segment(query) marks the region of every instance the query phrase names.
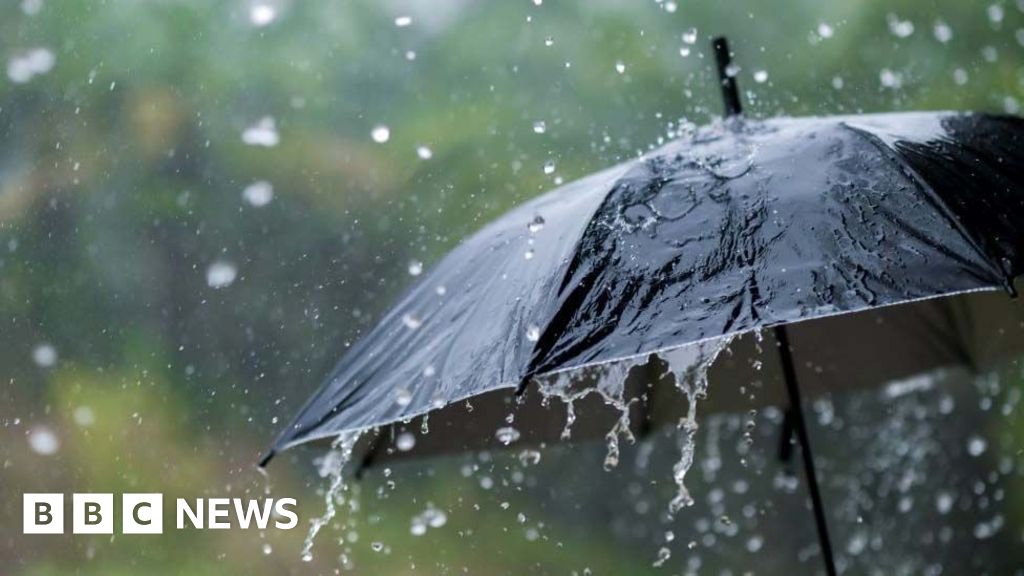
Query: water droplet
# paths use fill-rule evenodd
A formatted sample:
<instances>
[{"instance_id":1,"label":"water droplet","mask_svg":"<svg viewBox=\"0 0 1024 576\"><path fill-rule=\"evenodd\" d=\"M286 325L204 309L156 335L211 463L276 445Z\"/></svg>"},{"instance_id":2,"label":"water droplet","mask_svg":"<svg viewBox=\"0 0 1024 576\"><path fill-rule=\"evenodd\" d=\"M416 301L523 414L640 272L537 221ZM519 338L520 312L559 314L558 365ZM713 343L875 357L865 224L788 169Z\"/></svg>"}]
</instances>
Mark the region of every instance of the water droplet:
<instances>
[{"instance_id":1,"label":"water droplet","mask_svg":"<svg viewBox=\"0 0 1024 576\"><path fill-rule=\"evenodd\" d=\"M753 73L753 77L756 83L765 83L768 79L768 75L767 71L763 70L758 70Z\"/></svg>"},{"instance_id":2,"label":"water droplet","mask_svg":"<svg viewBox=\"0 0 1024 576\"><path fill-rule=\"evenodd\" d=\"M525 251L524 255L524 259L527 260L531 260L534 258L535 254L535 250L533 248L529 248Z\"/></svg>"},{"instance_id":3,"label":"water droplet","mask_svg":"<svg viewBox=\"0 0 1024 576\"><path fill-rule=\"evenodd\" d=\"M536 215L533 219L528 225L528 229L531 234L535 234L544 228L546 222L542 216Z\"/></svg>"},{"instance_id":4,"label":"water droplet","mask_svg":"<svg viewBox=\"0 0 1024 576\"><path fill-rule=\"evenodd\" d=\"M417 260L409 261L408 268L408 272L410 276L419 276L423 271L423 263Z\"/></svg>"},{"instance_id":5,"label":"water droplet","mask_svg":"<svg viewBox=\"0 0 1024 576\"><path fill-rule=\"evenodd\" d=\"M230 286L235 280L237 276L237 268L233 263L223 260L218 260L209 265L206 272L206 277L208 286L215 289L220 289Z\"/></svg>"},{"instance_id":6,"label":"water droplet","mask_svg":"<svg viewBox=\"0 0 1024 576\"><path fill-rule=\"evenodd\" d=\"M262 546L262 551L264 555L271 555L273 550L272 549L271 545L268 543L264 543Z\"/></svg>"},{"instance_id":7,"label":"water droplet","mask_svg":"<svg viewBox=\"0 0 1024 576\"><path fill-rule=\"evenodd\" d=\"M95 415L91 407L87 406L77 406L73 413L73 418L76 424L83 427L87 427L93 425L95 422Z\"/></svg>"},{"instance_id":8,"label":"water droplet","mask_svg":"<svg viewBox=\"0 0 1024 576\"><path fill-rule=\"evenodd\" d=\"M892 70L888 68L884 68L880 71L879 80L883 87L893 89L898 89L902 87L903 83L903 77L901 73Z\"/></svg>"},{"instance_id":9,"label":"water droplet","mask_svg":"<svg viewBox=\"0 0 1024 576\"><path fill-rule=\"evenodd\" d=\"M242 195L244 200L251 205L255 207L261 207L265 206L271 202L274 194L273 187L269 182L260 180L246 186L243 190Z\"/></svg>"},{"instance_id":10,"label":"water droplet","mask_svg":"<svg viewBox=\"0 0 1024 576\"><path fill-rule=\"evenodd\" d=\"M1004 8L999 4L992 4L987 8L986 12L990 22L994 25L1000 25L1004 19L1005 15Z\"/></svg>"},{"instance_id":11,"label":"water droplet","mask_svg":"<svg viewBox=\"0 0 1024 576\"><path fill-rule=\"evenodd\" d=\"M280 137L276 127L276 123L274 118L270 116L264 116L255 123L244 130L241 137L244 144L253 146L270 147L276 146L280 142Z\"/></svg>"},{"instance_id":12,"label":"water droplet","mask_svg":"<svg viewBox=\"0 0 1024 576\"><path fill-rule=\"evenodd\" d=\"M50 49L40 47L31 49L11 57L7 64L7 76L13 82L19 84L27 83L35 77L49 72L54 66L56 62L56 56Z\"/></svg>"},{"instance_id":13,"label":"water droplet","mask_svg":"<svg viewBox=\"0 0 1024 576\"><path fill-rule=\"evenodd\" d=\"M30 431L28 438L29 445L32 450L38 454L46 456L53 455L59 450L60 444L58 437L49 427L43 426L37 426Z\"/></svg>"},{"instance_id":14,"label":"water droplet","mask_svg":"<svg viewBox=\"0 0 1024 576\"><path fill-rule=\"evenodd\" d=\"M423 372L423 376L428 378L434 376L436 372L436 368L432 365L428 365L424 368Z\"/></svg>"},{"instance_id":15,"label":"water droplet","mask_svg":"<svg viewBox=\"0 0 1024 576\"><path fill-rule=\"evenodd\" d=\"M520 438L520 432L512 427L503 427L496 430L495 436L499 442L506 446L507 446L516 441Z\"/></svg>"},{"instance_id":16,"label":"water droplet","mask_svg":"<svg viewBox=\"0 0 1024 576\"><path fill-rule=\"evenodd\" d=\"M546 175L550 175L555 171L556 167L556 163L552 160L547 160L543 165L543 173Z\"/></svg>"},{"instance_id":17,"label":"water droplet","mask_svg":"<svg viewBox=\"0 0 1024 576\"><path fill-rule=\"evenodd\" d=\"M947 43L953 38L953 30L948 24L941 20L937 20L933 27L933 32L935 39L941 43Z\"/></svg>"},{"instance_id":18,"label":"water droplet","mask_svg":"<svg viewBox=\"0 0 1024 576\"><path fill-rule=\"evenodd\" d=\"M534 342L538 341L540 337L540 328L537 326L532 324L527 327L526 336L529 341Z\"/></svg>"},{"instance_id":19,"label":"water droplet","mask_svg":"<svg viewBox=\"0 0 1024 576\"><path fill-rule=\"evenodd\" d=\"M621 74L625 74L626 68L625 64L621 61L617 61L614 66L617 73Z\"/></svg>"},{"instance_id":20,"label":"water droplet","mask_svg":"<svg viewBox=\"0 0 1024 576\"><path fill-rule=\"evenodd\" d=\"M402 432L396 437L395 444L397 449L403 452L407 452L413 449L416 443L416 438L411 432Z\"/></svg>"},{"instance_id":21,"label":"water droplet","mask_svg":"<svg viewBox=\"0 0 1024 576\"><path fill-rule=\"evenodd\" d=\"M58 356L56 348L52 345L48 343L41 343L34 347L32 354L32 358L35 364L40 367L47 368L53 367L57 363Z\"/></svg>"},{"instance_id":22,"label":"water droplet","mask_svg":"<svg viewBox=\"0 0 1024 576\"><path fill-rule=\"evenodd\" d=\"M381 542L376 541L371 543L371 549L375 552L381 552L384 548L384 544Z\"/></svg>"},{"instance_id":23,"label":"water droplet","mask_svg":"<svg viewBox=\"0 0 1024 576\"><path fill-rule=\"evenodd\" d=\"M544 45L547 47L553 46L554 42L554 41L553 37L549 36L545 37Z\"/></svg>"},{"instance_id":24,"label":"water droplet","mask_svg":"<svg viewBox=\"0 0 1024 576\"><path fill-rule=\"evenodd\" d=\"M665 547L662 547L658 550L656 560L652 564L652 566L657 568L663 566L667 560L669 560L671 556L671 552L669 548Z\"/></svg>"},{"instance_id":25,"label":"water droplet","mask_svg":"<svg viewBox=\"0 0 1024 576\"><path fill-rule=\"evenodd\" d=\"M831 39L834 35L834 28L829 24L824 22L820 22L817 27L817 33L820 38L825 39Z\"/></svg>"},{"instance_id":26,"label":"water droplet","mask_svg":"<svg viewBox=\"0 0 1024 576\"><path fill-rule=\"evenodd\" d=\"M887 21L890 32L899 38L906 38L912 35L915 29L913 23L908 20L902 20L896 15L891 13L887 15Z\"/></svg>"},{"instance_id":27,"label":"water droplet","mask_svg":"<svg viewBox=\"0 0 1024 576\"><path fill-rule=\"evenodd\" d=\"M407 406L411 403L412 399L412 393L408 390L403 388L396 391L395 394L395 402L398 406L403 407Z\"/></svg>"},{"instance_id":28,"label":"water droplet","mask_svg":"<svg viewBox=\"0 0 1024 576\"><path fill-rule=\"evenodd\" d=\"M408 329L413 330L418 329L422 324L422 320L416 316L411 313L407 313L403 315L402 320L403 323Z\"/></svg>"},{"instance_id":29,"label":"water droplet","mask_svg":"<svg viewBox=\"0 0 1024 576\"><path fill-rule=\"evenodd\" d=\"M986 451L987 447L987 441L979 435L972 435L968 440L967 448L970 455L974 457L978 457Z\"/></svg>"},{"instance_id":30,"label":"water droplet","mask_svg":"<svg viewBox=\"0 0 1024 576\"><path fill-rule=\"evenodd\" d=\"M684 44L692 45L695 44L698 38L698 31L696 27L692 27L687 30L683 32L681 38Z\"/></svg>"},{"instance_id":31,"label":"water droplet","mask_svg":"<svg viewBox=\"0 0 1024 576\"><path fill-rule=\"evenodd\" d=\"M421 145L422 146L418 146L416 151L419 158L423 160L428 160L432 158L433 154L432 150L429 147Z\"/></svg>"},{"instance_id":32,"label":"water droplet","mask_svg":"<svg viewBox=\"0 0 1024 576\"><path fill-rule=\"evenodd\" d=\"M533 123L533 129L534 133L539 134L544 134L546 131L546 125L545 121L541 120L542 121L537 121Z\"/></svg>"},{"instance_id":33,"label":"water droplet","mask_svg":"<svg viewBox=\"0 0 1024 576\"><path fill-rule=\"evenodd\" d=\"M519 462L524 466L529 466L538 464L541 459L541 454L538 450L526 449L520 452L518 456Z\"/></svg>"},{"instance_id":34,"label":"water droplet","mask_svg":"<svg viewBox=\"0 0 1024 576\"><path fill-rule=\"evenodd\" d=\"M381 144L388 142L390 138L390 130L387 126L383 125L378 125L373 128L371 132L371 136L374 142Z\"/></svg>"},{"instance_id":35,"label":"water droplet","mask_svg":"<svg viewBox=\"0 0 1024 576\"><path fill-rule=\"evenodd\" d=\"M936 509L939 513L944 515L949 513L951 511L954 501L954 494L944 491L936 495Z\"/></svg>"},{"instance_id":36,"label":"water droplet","mask_svg":"<svg viewBox=\"0 0 1024 576\"><path fill-rule=\"evenodd\" d=\"M395 18L394 22L396 27L409 27L412 23L412 18L409 16L400 16Z\"/></svg>"},{"instance_id":37,"label":"water droplet","mask_svg":"<svg viewBox=\"0 0 1024 576\"><path fill-rule=\"evenodd\" d=\"M272 23L277 17L277 9L272 5L261 3L256 3L251 6L249 12L250 23L256 27L263 27Z\"/></svg>"}]
</instances>

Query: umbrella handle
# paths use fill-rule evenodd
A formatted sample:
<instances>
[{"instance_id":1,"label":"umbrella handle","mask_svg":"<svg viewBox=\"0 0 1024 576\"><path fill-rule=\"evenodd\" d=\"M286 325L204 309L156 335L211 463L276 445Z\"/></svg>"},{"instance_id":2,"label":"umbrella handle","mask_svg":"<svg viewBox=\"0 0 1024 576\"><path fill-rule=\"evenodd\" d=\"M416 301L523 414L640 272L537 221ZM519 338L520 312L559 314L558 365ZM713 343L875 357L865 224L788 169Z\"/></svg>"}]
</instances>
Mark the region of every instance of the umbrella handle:
<instances>
[{"instance_id":1,"label":"umbrella handle","mask_svg":"<svg viewBox=\"0 0 1024 576\"><path fill-rule=\"evenodd\" d=\"M726 118L742 115L742 107L735 77L730 72L731 56L727 39L722 35L711 40L715 56L725 110Z\"/></svg>"},{"instance_id":2,"label":"umbrella handle","mask_svg":"<svg viewBox=\"0 0 1024 576\"><path fill-rule=\"evenodd\" d=\"M810 493L819 542L828 576L836 576L837 573L822 499L817 480L808 432L804 417L792 354L789 344L787 331L785 325L778 325L773 329L779 348L783 372L789 398L793 429L801 446L801 453L804 471Z\"/></svg>"}]
</instances>

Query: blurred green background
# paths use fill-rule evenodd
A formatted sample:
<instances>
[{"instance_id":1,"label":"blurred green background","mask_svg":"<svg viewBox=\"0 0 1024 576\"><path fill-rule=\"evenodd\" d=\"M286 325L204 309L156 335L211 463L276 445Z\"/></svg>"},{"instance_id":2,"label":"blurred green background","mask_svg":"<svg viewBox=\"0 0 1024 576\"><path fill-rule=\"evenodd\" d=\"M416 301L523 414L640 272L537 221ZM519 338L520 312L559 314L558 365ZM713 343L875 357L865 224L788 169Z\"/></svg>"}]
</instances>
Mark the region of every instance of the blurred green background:
<instances>
[{"instance_id":1,"label":"blurred green background","mask_svg":"<svg viewBox=\"0 0 1024 576\"><path fill-rule=\"evenodd\" d=\"M755 559L768 548L745 536L737 549L756 558L739 566L725 548L686 565L689 547L678 543L662 573L651 566L665 529L623 530L585 505L607 503L607 491L669 490L668 468L641 480L603 473L592 448L558 451L528 475L511 454L473 455L399 467L391 479L377 473L357 486L361 503L322 535L313 563L298 559L306 521L322 511L322 486L308 449L285 455L272 468L272 494L299 498L303 528L291 531L176 532L157 537L21 536L21 492L162 491L172 496L261 496L265 484L252 465L338 357L411 282L410 262L430 264L487 220L544 190L649 150L680 122L707 123L721 110L708 47L710 35L727 34L736 53L746 112L753 117L924 109L974 109L1018 114L1024 95L1024 2L848 1L789 0L782 2L457 0L362 2L288 1L264 2L8 0L0 20L0 55L7 66L0 80L0 574L236 574L333 573L349 561L363 574L684 573L742 574L817 567L809 518L793 530L793 544L776 544L776 564ZM1000 539L976 573L1019 569L1023 505L1013 432L1024 424L1002 416L987 433L1003 442L1012 473L1000 473ZM841 538L849 573L935 573L897 560L855 563L856 534ZM447 524L416 537L409 522L429 501L446 510ZM1021 374L1013 367L1006 387L968 387L991 402L1011 402ZM772 485L772 432L765 425L764 484ZM988 506L963 522L966 532L993 517ZM479 467L495 471L496 488L482 488ZM718 517L704 533L733 531ZM1006 467L993 449L991 467ZM567 466L582 476L558 478ZM960 487L979 495L967 476Z\"/></svg>"}]
</instances>

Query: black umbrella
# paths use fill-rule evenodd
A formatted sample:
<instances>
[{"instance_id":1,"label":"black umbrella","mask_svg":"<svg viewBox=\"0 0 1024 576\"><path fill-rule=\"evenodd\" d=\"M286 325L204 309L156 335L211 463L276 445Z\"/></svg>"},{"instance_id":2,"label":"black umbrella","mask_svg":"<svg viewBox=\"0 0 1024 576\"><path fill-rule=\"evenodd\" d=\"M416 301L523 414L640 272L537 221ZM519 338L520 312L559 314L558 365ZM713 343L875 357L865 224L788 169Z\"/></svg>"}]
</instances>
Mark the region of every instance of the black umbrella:
<instances>
[{"instance_id":1,"label":"black umbrella","mask_svg":"<svg viewBox=\"0 0 1024 576\"><path fill-rule=\"evenodd\" d=\"M755 121L743 119L725 40L714 41L728 118L708 127L681 131L678 139L643 157L567 185L515 209L465 241L414 286L370 333L353 346L274 444L271 453L305 442L407 420L464 399L505 389L522 391L534 377L662 353L689 346L688 366L705 367L719 348L703 346L720 338L773 327L788 395L828 573L835 572L797 381L877 380L956 362L975 367L1021 345L1021 306L974 294L986 290L1014 291L1013 282L1024 270L1024 123L1018 118L954 112L911 113ZM833 340L841 342L818 366L793 362L793 352L815 354ZM649 413L683 405L642 387ZM618 390L601 391L605 400L626 399L623 383ZM1009 339L987 340L987 336L1017 330ZM934 298L959 295L950 302Z\"/></svg>"}]
</instances>

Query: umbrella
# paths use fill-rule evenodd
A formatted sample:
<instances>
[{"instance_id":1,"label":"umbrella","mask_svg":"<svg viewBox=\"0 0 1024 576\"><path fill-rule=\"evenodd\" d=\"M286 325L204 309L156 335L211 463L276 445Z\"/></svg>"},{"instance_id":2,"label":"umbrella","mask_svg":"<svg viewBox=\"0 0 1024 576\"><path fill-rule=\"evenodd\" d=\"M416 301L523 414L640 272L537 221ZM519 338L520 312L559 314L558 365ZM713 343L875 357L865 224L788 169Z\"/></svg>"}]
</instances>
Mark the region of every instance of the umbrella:
<instances>
[{"instance_id":1,"label":"umbrella","mask_svg":"<svg viewBox=\"0 0 1024 576\"><path fill-rule=\"evenodd\" d=\"M627 415L639 405L627 400L628 368L657 353L677 375L700 374L717 358L722 339L771 327L792 413L789 421L799 442L827 571L835 569L806 426L802 416L798 383L872 379L953 363L976 366L1013 350L1021 341L1020 305L979 291L1003 290L1015 295L1014 281L1024 270L1024 123L1019 118L968 113L938 112L744 120L724 38L714 42L727 118L708 127L682 127L677 139L649 154L567 185L516 208L466 240L430 271L351 349L277 439L262 465L277 451L309 441L398 422L480 395L501 397L503 389L523 392L539 377L623 361L626 368L598 382L598 396ZM656 389L641 388L650 422L667 406L679 415L680 401L664 399ZM582 383L570 377L546 391L574 401ZM808 363L829 340L845 343L815 365ZM637 425L636 418L619 418L614 436ZM686 401L692 409L701 387L689 386ZM1018 337L990 339L985 336L1010 330ZM749 368L734 360L736 374ZM758 346L750 337L737 345ZM933 299L958 295L952 302Z\"/></svg>"}]
</instances>

